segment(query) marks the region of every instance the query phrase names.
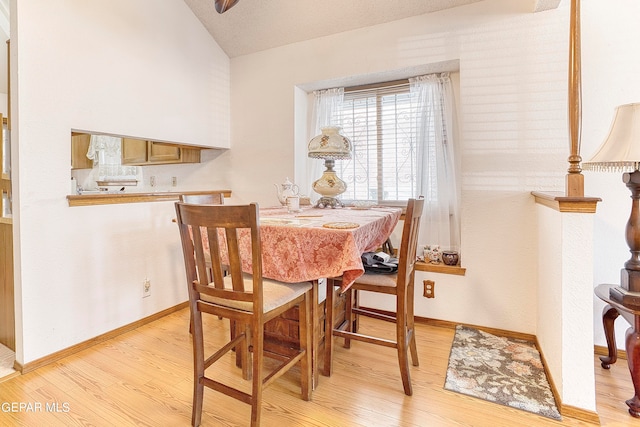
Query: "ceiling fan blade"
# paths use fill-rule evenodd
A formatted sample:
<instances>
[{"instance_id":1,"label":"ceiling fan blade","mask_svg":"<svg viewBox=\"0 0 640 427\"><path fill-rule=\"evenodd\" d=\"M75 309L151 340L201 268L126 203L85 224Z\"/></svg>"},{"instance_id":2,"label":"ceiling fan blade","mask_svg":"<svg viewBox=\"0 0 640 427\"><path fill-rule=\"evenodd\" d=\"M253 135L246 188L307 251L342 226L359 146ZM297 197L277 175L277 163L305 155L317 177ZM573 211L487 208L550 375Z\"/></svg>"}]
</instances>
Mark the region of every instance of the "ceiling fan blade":
<instances>
[{"instance_id":1,"label":"ceiling fan blade","mask_svg":"<svg viewBox=\"0 0 640 427\"><path fill-rule=\"evenodd\" d=\"M216 11L221 14L223 13L235 5L239 0L215 0L214 4L215 6Z\"/></svg>"}]
</instances>

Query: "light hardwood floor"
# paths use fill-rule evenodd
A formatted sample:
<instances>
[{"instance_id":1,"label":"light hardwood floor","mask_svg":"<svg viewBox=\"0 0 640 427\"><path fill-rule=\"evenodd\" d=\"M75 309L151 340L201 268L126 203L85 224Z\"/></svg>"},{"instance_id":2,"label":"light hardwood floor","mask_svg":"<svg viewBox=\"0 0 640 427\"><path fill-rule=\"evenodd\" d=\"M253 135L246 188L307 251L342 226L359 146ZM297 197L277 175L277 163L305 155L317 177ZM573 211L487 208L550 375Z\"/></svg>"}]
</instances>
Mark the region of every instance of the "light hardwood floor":
<instances>
[{"instance_id":1,"label":"light hardwood floor","mask_svg":"<svg viewBox=\"0 0 640 427\"><path fill-rule=\"evenodd\" d=\"M154 322L24 375L0 383L0 426L190 426L192 383L191 345L188 331L188 310L184 309ZM584 426L589 424L566 417L560 422L455 393L443 389L449 352L454 333L453 329L417 324L417 342L420 354L420 366L412 369L414 396L404 396L394 350L355 342L349 350L342 348L340 341L336 341L334 374L329 378L321 376L311 402L301 401L297 368L286 374L264 392L263 425L280 427L299 426L335 427L428 426ZM625 361L621 359L609 372L602 369L594 356L597 390L597 407L602 426L640 426L640 420L629 417L624 400L634 395ZM243 426L249 424L249 406L206 389L202 426ZM243 382L231 356L222 362L219 377L232 382ZM211 318L205 322L208 336L227 336L226 321ZM363 327L372 327L389 334L393 333L392 325L369 319L363 319Z\"/></svg>"},{"instance_id":2,"label":"light hardwood floor","mask_svg":"<svg viewBox=\"0 0 640 427\"><path fill-rule=\"evenodd\" d=\"M15 371L13 368L13 363L15 359L15 353L4 345L0 344L0 380L5 377L7 377L15 373Z\"/></svg>"}]
</instances>

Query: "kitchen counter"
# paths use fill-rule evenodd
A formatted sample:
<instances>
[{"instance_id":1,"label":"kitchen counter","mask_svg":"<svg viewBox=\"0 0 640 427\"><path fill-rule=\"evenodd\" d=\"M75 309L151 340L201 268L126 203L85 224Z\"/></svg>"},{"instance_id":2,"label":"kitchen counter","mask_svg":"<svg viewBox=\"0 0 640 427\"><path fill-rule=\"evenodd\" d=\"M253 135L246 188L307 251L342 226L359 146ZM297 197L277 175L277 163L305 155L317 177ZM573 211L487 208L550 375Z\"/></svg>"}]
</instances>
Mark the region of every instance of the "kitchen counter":
<instances>
[{"instance_id":1,"label":"kitchen counter","mask_svg":"<svg viewBox=\"0 0 640 427\"><path fill-rule=\"evenodd\" d=\"M151 202L166 201L178 201L181 194L199 194L205 192L222 193L226 199L231 197L231 190L201 190L197 191L169 192L151 192L143 193L125 192L93 193L77 195L68 195L67 198L70 207L79 206L86 206L112 204Z\"/></svg>"}]
</instances>

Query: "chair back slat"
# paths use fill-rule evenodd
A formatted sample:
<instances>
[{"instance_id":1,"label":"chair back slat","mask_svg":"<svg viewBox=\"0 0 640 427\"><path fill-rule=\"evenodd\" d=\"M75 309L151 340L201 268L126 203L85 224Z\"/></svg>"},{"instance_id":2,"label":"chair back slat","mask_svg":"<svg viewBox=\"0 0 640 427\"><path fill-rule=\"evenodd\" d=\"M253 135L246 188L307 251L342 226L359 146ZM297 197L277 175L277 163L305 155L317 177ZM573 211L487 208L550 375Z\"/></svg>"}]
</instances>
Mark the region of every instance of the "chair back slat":
<instances>
[{"instance_id":1,"label":"chair back slat","mask_svg":"<svg viewBox=\"0 0 640 427\"><path fill-rule=\"evenodd\" d=\"M244 284L242 268L242 259L238 242L238 236L235 229L227 228L226 230L226 235L227 251L229 259L229 272L232 282L232 288L236 291L244 292Z\"/></svg>"},{"instance_id":2,"label":"chair back slat","mask_svg":"<svg viewBox=\"0 0 640 427\"><path fill-rule=\"evenodd\" d=\"M201 298L197 295L201 293L214 297L238 301L253 302L254 307L262 307L262 283L261 272L261 249L259 244L258 207L255 203L245 206L199 205L176 202L177 220L185 253L194 253L193 257L185 257L185 268L188 281L193 284L191 291L195 292L197 300ZM245 289L245 281L248 276L243 273L243 265L248 265L248 260L242 260L251 255L253 289ZM243 253L240 239L250 239L252 251L248 254ZM222 267L225 264L229 274L225 279ZM228 256L224 259L223 254Z\"/></svg>"},{"instance_id":3,"label":"chair back slat","mask_svg":"<svg viewBox=\"0 0 640 427\"><path fill-rule=\"evenodd\" d=\"M214 260L210 255L211 269L210 276L208 281L214 283L214 286L218 288L224 288L224 276L222 264L219 262L213 262L218 260ZM207 235L209 247L212 254L220 253L220 242L218 236L217 229L211 228L207 230Z\"/></svg>"},{"instance_id":4,"label":"chair back slat","mask_svg":"<svg viewBox=\"0 0 640 427\"><path fill-rule=\"evenodd\" d=\"M204 284L208 284L210 280L206 260L206 255L202 243L201 243L203 238L202 233L202 228L195 226L191 226L190 229L191 233L190 233L193 237L192 245L193 245L195 252L196 272L196 276L199 283Z\"/></svg>"},{"instance_id":5,"label":"chair back slat","mask_svg":"<svg viewBox=\"0 0 640 427\"><path fill-rule=\"evenodd\" d=\"M405 216L401 242L400 247L398 271L398 281L397 286L406 288L412 279L415 267L417 246L419 230L424 204L424 199L410 199L408 202Z\"/></svg>"}]
</instances>

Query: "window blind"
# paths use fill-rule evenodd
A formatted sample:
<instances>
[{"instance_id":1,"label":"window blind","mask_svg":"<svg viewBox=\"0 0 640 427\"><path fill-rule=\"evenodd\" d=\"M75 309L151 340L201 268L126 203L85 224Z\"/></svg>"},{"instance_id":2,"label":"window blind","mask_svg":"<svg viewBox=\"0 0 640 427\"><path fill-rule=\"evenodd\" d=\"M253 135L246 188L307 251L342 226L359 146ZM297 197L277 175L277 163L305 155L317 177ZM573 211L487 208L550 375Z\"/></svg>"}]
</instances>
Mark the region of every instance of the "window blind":
<instances>
[{"instance_id":1,"label":"window blind","mask_svg":"<svg viewBox=\"0 0 640 427\"><path fill-rule=\"evenodd\" d=\"M344 134L351 138L354 148L352 159L335 162L340 177L347 182L347 192L342 195L343 200L373 200L379 202L404 201L416 195L416 103L411 94L408 79L380 84L345 88L344 99L335 121L341 123Z\"/></svg>"}]
</instances>

